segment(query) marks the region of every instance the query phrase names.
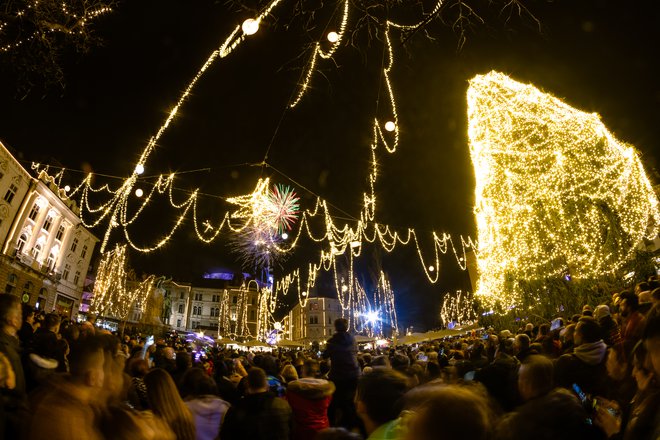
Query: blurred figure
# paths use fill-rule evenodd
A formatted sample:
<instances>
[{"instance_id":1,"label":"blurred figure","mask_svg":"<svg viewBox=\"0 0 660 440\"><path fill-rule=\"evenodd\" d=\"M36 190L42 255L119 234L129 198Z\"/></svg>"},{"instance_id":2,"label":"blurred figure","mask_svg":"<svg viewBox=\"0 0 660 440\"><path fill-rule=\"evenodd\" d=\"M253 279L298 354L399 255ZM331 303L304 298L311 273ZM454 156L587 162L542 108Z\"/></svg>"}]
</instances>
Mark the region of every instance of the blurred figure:
<instances>
[{"instance_id":1,"label":"blurred figure","mask_svg":"<svg viewBox=\"0 0 660 440\"><path fill-rule=\"evenodd\" d=\"M294 366L290 364L283 366L281 373L280 374L280 375L284 380L287 385L291 382L299 379L298 374Z\"/></svg>"},{"instance_id":2,"label":"blurred figure","mask_svg":"<svg viewBox=\"0 0 660 440\"><path fill-rule=\"evenodd\" d=\"M15 385L12 389L8 388L0 389L5 418L5 426L4 439L19 438L20 427L27 412L27 401L25 377L20 354L20 344L17 334L22 326L22 310L19 298L9 294L1 294L0 299L0 351L7 359L15 376Z\"/></svg>"},{"instance_id":3,"label":"blurred figure","mask_svg":"<svg viewBox=\"0 0 660 440\"><path fill-rule=\"evenodd\" d=\"M447 386L443 385L433 385L412 391L411 400L418 400L418 404L412 407L413 414L411 418L405 438L407 440L433 440L441 438L455 440L488 440L492 431L492 415L486 398L470 388L452 385Z\"/></svg>"},{"instance_id":4,"label":"blurred figure","mask_svg":"<svg viewBox=\"0 0 660 440\"><path fill-rule=\"evenodd\" d=\"M342 317L334 321L335 333L326 343L326 349L321 356L325 359L330 359L330 371L328 377L335 385L336 389L334 397L329 409L329 416L332 424L344 427L350 430L358 425L354 400L358 379L361 372L357 357L357 345L354 338L348 331L348 321Z\"/></svg>"},{"instance_id":5,"label":"blurred figure","mask_svg":"<svg viewBox=\"0 0 660 440\"><path fill-rule=\"evenodd\" d=\"M196 436L195 430L195 426L192 414L181 398L171 377L165 370L157 368L150 371L144 378L144 382L147 388L147 394L150 407L154 414L165 422L171 429L175 433L177 440L195 440Z\"/></svg>"},{"instance_id":6,"label":"blurred figure","mask_svg":"<svg viewBox=\"0 0 660 440\"><path fill-rule=\"evenodd\" d=\"M223 420L228 409L230 407L229 403L217 397L217 388L214 380L206 374L206 372L199 368L191 368L184 375L181 382L181 395L186 405L193 415L195 426L197 440L213 440L218 438Z\"/></svg>"},{"instance_id":7,"label":"blurred figure","mask_svg":"<svg viewBox=\"0 0 660 440\"><path fill-rule=\"evenodd\" d=\"M315 440L362 440L362 438L359 434L355 433L349 431L344 428L328 428L319 432L315 438Z\"/></svg>"},{"instance_id":8,"label":"blurred figure","mask_svg":"<svg viewBox=\"0 0 660 440\"><path fill-rule=\"evenodd\" d=\"M606 345L609 347L621 342L621 336L618 324L614 320L611 316L609 306L602 304L597 306L594 313L594 317L600 326L602 338Z\"/></svg>"},{"instance_id":9,"label":"blurred figure","mask_svg":"<svg viewBox=\"0 0 660 440\"><path fill-rule=\"evenodd\" d=\"M245 439L256 440L289 440L290 436L291 414L291 409L285 400L277 397L269 390L266 374L261 368L251 367L247 376L247 394L234 406L229 409L222 425L220 439L225 440Z\"/></svg>"},{"instance_id":10,"label":"blurred figure","mask_svg":"<svg viewBox=\"0 0 660 440\"><path fill-rule=\"evenodd\" d=\"M584 409L575 396L566 390L559 389L537 399L530 400L515 411L504 416L497 426L494 439L499 440L579 440L602 439L602 434L593 426Z\"/></svg>"},{"instance_id":11,"label":"blurred figure","mask_svg":"<svg viewBox=\"0 0 660 440\"><path fill-rule=\"evenodd\" d=\"M525 362L520 365L518 372L518 388L521 398L524 402L541 397L549 393L553 389L554 370L552 361L543 356L537 355L533 355L526 358Z\"/></svg>"},{"instance_id":12,"label":"blurred figure","mask_svg":"<svg viewBox=\"0 0 660 440\"><path fill-rule=\"evenodd\" d=\"M93 407L98 404L98 392L103 388L105 376L104 367L105 360L102 342L96 338L91 337L74 347L70 357L70 377L63 376L51 382L34 409L31 423L28 424L28 439L71 440L90 440L103 439L95 423L95 415Z\"/></svg>"},{"instance_id":13,"label":"blurred figure","mask_svg":"<svg viewBox=\"0 0 660 440\"><path fill-rule=\"evenodd\" d=\"M130 376L130 380L128 392L128 401L135 409L142 410L149 409L148 399L146 386L144 382L144 378L149 370L148 363L145 359L133 358L128 361L127 369Z\"/></svg>"},{"instance_id":14,"label":"blurred figure","mask_svg":"<svg viewBox=\"0 0 660 440\"><path fill-rule=\"evenodd\" d=\"M363 422L369 439L382 439L399 438L400 424L399 415L403 406L403 397L408 388L408 381L406 376L392 369L376 368L361 377L357 387L356 402L357 414Z\"/></svg>"},{"instance_id":15,"label":"blurred figure","mask_svg":"<svg viewBox=\"0 0 660 440\"><path fill-rule=\"evenodd\" d=\"M34 308L28 304L22 304L22 309L23 323L21 328L18 332L18 337L21 343L21 345L24 349L30 346L35 331L34 326L35 317Z\"/></svg>"},{"instance_id":16,"label":"blurred figure","mask_svg":"<svg viewBox=\"0 0 660 440\"><path fill-rule=\"evenodd\" d=\"M628 291L622 291L619 296L620 301L619 304L620 314L622 318L621 331L621 336L623 341L626 354L630 354L636 343L641 339L645 321L644 316L638 311L639 307L639 299L635 293Z\"/></svg>"},{"instance_id":17,"label":"blurred figure","mask_svg":"<svg viewBox=\"0 0 660 440\"><path fill-rule=\"evenodd\" d=\"M303 377L288 384L286 398L291 407L293 414L293 440L313 440L318 432L330 426L327 412L335 387L333 383L324 379L319 379L315 377L318 372L319 366L317 360L307 359L304 364L302 370Z\"/></svg>"}]
</instances>

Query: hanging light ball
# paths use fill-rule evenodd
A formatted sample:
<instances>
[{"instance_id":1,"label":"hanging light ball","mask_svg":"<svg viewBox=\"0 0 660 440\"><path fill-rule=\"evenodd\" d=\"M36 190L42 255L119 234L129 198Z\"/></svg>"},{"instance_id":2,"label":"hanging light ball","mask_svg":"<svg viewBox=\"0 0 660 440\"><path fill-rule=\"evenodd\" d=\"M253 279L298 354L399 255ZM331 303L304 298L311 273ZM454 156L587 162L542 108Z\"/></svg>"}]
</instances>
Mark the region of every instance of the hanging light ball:
<instances>
[{"instance_id":1,"label":"hanging light ball","mask_svg":"<svg viewBox=\"0 0 660 440\"><path fill-rule=\"evenodd\" d=\"M396 128L396 124L392 121L387 121L385 124L385 130L388 130L386 131L391 132L395 130Z\"/></svg>"},{"instance_id":2,"label":"hanging light ball","mask_svg":"<svg viewBox=\"0 0 660 440\"><path fill-rule=\"evenodd\" d=\"M137 188L135 191L135 195L139 198L143 196L143 190L141 188Z\"/></svg>"},{"instance_id":3,"label":"hanging light ball","mask_svg":"<svg viewBox=\"0 0 660 440\"><path fill-rule=\"evenodd\" d=\"M141 164L137 164L135 168L135 173L139 175L143 174L145 169L144 170L144 166Z\"/></svg>"},{"instance_id":4,"label":"hanging light ball","mask_svg":"<svg viewBox=\"0 0 660 440\"><path fill-rule=\"evenodd\" d=\"M328 41L332 43L336 43L339 39L339 34L336 32L332 31L328 33L327 36Z\"/></svg>"},{"instance_id":5,"label":"hanging light ball","mask_svg":"<svg viewBox=\"0 0 660 440\"><path fill-rule=\"evenodd\" d=\"M245 20L242 25L242 29L245 34L249 36L255 34L259 29L259 21L251 18Z\"/></svg>"}]
</instances>

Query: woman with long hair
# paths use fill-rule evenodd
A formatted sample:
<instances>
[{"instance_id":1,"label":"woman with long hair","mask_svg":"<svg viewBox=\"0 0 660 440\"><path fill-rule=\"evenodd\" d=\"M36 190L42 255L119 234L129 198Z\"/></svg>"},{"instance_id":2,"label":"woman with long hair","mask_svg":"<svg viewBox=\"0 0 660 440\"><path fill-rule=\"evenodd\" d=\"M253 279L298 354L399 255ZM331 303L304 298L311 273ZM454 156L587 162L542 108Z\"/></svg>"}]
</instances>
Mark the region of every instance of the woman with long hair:
<instances>
[{"instance_id":1,"label":"woman with long hair","mask_svg":"<svg viewBox=\"0 0 660 440\"><path fill-rule=\"evenodd\" d=\"M150 371L144 378L144 382L147 388L147 395L150 407L154 414L167 423L174 432L178 440L195 440L196 436L194 423L192 414L181 398L172 378L164 369L157 368Z\"/></svg>"}]
</instances>

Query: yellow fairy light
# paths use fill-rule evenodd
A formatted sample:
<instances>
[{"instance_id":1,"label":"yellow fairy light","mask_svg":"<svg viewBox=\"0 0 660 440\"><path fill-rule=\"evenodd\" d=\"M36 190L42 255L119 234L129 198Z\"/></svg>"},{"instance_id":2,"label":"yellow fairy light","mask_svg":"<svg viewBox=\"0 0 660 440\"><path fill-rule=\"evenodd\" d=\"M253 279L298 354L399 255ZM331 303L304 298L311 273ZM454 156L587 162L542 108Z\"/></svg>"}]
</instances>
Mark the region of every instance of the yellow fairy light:
<instances>
[{"instance_id":1,"label":"yellow fairy light","mask_svg":"<svg viewBox=\"0 0 660 440\"><path fill-rule=\"evenodd\" d=\"M658 201L634 148L616 139L607 129L596 114L582 112L531 85L519 83L500 73L492 72L472 78L467 94L470 150L476 178L475 205L479 245L477 258L480 277L476 294L489 303L499 301L501 306L509 307L520 302L522 291L519 283L570 274L573 279L592 278L614 273L631 258L644 239L656 237L660 223Z\"/></svg>"}]
</instances>

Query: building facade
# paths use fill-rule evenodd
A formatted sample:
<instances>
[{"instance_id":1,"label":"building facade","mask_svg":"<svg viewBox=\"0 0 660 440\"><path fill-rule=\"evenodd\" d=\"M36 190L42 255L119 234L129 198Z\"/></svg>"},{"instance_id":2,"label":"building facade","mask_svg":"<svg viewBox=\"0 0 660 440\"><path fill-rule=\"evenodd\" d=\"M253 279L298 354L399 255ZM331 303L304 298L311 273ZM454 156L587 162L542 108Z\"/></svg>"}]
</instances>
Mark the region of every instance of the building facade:
<instances>
[{"instance_id":1,"label":"building facade","mask_svg":"<svg viewBox=\"0 0 660 440\"><path fill-rule=\"evenodd\" d=\"M334 320L342 317L342 307L338 300L334 298L317 297L308 299L304 308L299 303L295 305L289 313L287 325L288 337L292 340L302 342L306 344L313 342L323 342L330 338L334 332Z\"/></svg>"},{"instance_id":2,"label":"building facade","mask_svg":"<svg viewBox=\"0 0 660 440\"><path fill-rule=\"evenodd\" d=\"M232 337L243 337L256 336L257 329L258 297L259 293L255 282L242 282L239 286L231 280L203 279L193 284L170 281L163 284L165 302L169 301L169 317L165 318L163 323L180 332L203 332L209 336Z\"/></svg>"},{"instance_id":3,"label":"building facade","mask_svg":"<svg viewBox=\"0 0 660 440\"><path fill-rule=\"evenodd\" d=\"M68 198L66 192L58 187L54 179L42 170L36 179L30 175L0 142L0 193L4 197L0 203L0 236L2 243L0 258L0 287L6 293L17 295L24 302L41 310L54 311L68 317L76 315L79 308L84 283L94 249L99 240L83 226L79 216L80 210L74 201Z\"/></svg>"}]
</instances>

